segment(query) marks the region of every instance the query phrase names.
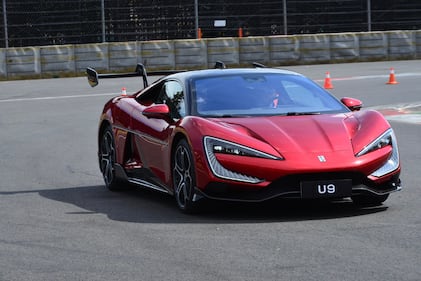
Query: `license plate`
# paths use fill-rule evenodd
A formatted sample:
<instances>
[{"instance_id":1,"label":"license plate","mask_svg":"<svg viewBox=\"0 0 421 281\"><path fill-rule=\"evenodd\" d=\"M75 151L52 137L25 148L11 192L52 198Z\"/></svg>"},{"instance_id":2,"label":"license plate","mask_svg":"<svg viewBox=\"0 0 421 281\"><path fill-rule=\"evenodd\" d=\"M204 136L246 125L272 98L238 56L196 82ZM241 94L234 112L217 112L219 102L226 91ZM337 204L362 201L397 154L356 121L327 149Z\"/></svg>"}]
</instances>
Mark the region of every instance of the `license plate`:
<instances>
[{"instance_id":1,"label":"license plate","mask_svg":"<svg viewBox=\"0 0 421 281\"><path fill-rule=\"evenodd\" d=\"M305 181L301 182L301 194L302 198L314 198L337 197L347 197L351 196L352 192L352 180L348 179L344 179L340 180L331 180L309 181Z\"/></svg>"}]
</instances>

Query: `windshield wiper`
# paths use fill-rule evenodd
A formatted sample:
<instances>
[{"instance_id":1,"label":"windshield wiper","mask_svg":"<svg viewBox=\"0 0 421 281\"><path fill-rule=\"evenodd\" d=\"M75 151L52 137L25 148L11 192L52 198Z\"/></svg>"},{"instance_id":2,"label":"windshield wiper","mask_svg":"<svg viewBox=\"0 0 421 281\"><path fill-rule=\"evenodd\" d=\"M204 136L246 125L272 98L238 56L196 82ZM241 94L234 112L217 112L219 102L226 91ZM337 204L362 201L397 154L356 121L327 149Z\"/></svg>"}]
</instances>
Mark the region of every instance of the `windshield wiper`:
<instances>
[{"instance_id":1,"label":"windshield wiper","mask_svg":"<svg viewBox=\"0 0 421 281\"><path fill-rule=\"evenodd\" d=\"M307 115L319 115L322 113L318 112L288 112L287 111L286 116L292 116Z\"/></svg>"},{"instance_id":2,"label":"windshield wiper","mask_svg":"<svg viewBox=\"0 0 421 281\"><path fill-rule=\"evenodd\" d=\"M207 118L229 118L234 117L233 115L229 114L224 114L220 115L201 115Z\"/></svg>"}]
</instances>

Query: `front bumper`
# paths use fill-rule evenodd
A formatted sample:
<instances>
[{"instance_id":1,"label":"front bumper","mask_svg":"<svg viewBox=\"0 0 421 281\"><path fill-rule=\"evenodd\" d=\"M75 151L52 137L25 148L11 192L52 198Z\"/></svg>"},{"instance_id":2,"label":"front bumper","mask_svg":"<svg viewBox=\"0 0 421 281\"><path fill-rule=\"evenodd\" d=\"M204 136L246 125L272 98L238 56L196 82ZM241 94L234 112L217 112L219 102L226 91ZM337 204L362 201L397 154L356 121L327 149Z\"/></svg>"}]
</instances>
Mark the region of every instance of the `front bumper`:
<instances>
[{"instance_id":1,"label":"front bumper","mask_svg":"<svg viewBox=\"0 0 421 281\"><path fill-rule=\"evenodd\" d=\"M273 182L267 186L262 188L256 189L245 188L240 185L235 185L224 182L212 182L207 185L203 190L196 189L197 194L210 199L232 201L255 202L260 202L276 198L303 198L300 185L301 181L336 180L348 179L352 180L352 196L364 194L383 195L395 192L401 190L401 181L398 173L394 175L387 181L380 184L376 184L363 175L356 173L320 173L316 174L307 174L288 176L284 177ZM342 196L338 197L329 198L342 198Z\"/></svg>"}]
</instances>

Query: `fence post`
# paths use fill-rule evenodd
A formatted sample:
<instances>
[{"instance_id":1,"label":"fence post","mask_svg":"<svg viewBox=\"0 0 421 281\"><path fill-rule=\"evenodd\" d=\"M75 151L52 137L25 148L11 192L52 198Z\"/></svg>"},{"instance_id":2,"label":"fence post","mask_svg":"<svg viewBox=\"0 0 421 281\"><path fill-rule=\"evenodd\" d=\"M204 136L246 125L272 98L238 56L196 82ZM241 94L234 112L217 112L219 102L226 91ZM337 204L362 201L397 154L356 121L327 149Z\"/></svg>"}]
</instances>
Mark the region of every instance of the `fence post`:
<instances>
[{"instance_id":1,"label":"fence post","mask_svg":"<svg viewBox=\"0 0 421 281\"><path fill-rule=\"evenodd\" d=\"M7 17L7 9L6 0L3 0L3 11L4 27L4 36L5 44L5 48L7 48L9 47L8 42L8 34Z\"/></svg>"},{"instance_id":2,"label":"fence post","mask_svg":"<svg viewBox=\"0 0 421 281\"><path fill-rule=\"evenodd\" d=\"M283 15L284 31L284 35L287 35L288 34L288 30L287 25L288 25L287 18L287 5L286 0L283 0Z\"/></svg>"},{"instance_id":3,"label":"fence post","mask_svg":"<svg viewBox=\"0 0 421 281\"><path fill-rule=\"evenodd\" d=\"M198 5L198 0L195 0L194 2L194 6L195 22L196 38L196 39L200 39L202 35L201 32L201 30L199 30L199 22Z\"/></svg>"},{"instance_id":4,"label":"fence post","mask_svg":"<svg viewBox=\"0 0 421 281\"><path fill-rule=\"evenodd\" d=\"M367 18L368 32L371 32L371 23L372 25L371 20L371 0L367 0Z\"/></svg>"},{"instance_id":5,"label":"fence post","mask_svg":"<svg viewBox=\"0 0 421 281\"><path fill-rule=\"evenodd\" d=\"M101 16L102 32L102 43L105 43L106 41L106 36L105 31L106 33L105 29L106 31L105 24L105 0L101 0Z\"/></svg>"}]
</instances>

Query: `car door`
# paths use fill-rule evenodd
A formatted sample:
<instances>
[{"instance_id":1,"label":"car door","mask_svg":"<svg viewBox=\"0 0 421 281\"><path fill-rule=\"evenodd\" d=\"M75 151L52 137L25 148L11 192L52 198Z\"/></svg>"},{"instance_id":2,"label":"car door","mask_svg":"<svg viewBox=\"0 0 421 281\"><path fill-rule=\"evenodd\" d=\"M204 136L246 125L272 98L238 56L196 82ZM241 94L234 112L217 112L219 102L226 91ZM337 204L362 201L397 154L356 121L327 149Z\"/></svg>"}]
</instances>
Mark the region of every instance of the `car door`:
<instances>
[{"instance_id":1,"label":"car door","mask_svg":"<svg viewBox=\"0 0 421 281\"><path fill-rule=\"evenodd\" d=\"M153 173L161 182L167 185L170 179L171 173L170 152L171 154L170 139L177 122L185 115L185 108L186 108L183 88L180 82L173 80L167 80L160 83L150 90L154 93L138 98L139 108L132 116L131 128L135 136L135 143L136 147L139 152L143 166ZM169 115L165 118L149 118L142 114L142 111L149 106L157 105L155 104L166 104L170 110Z\"/></svg>"}]
</instances>

